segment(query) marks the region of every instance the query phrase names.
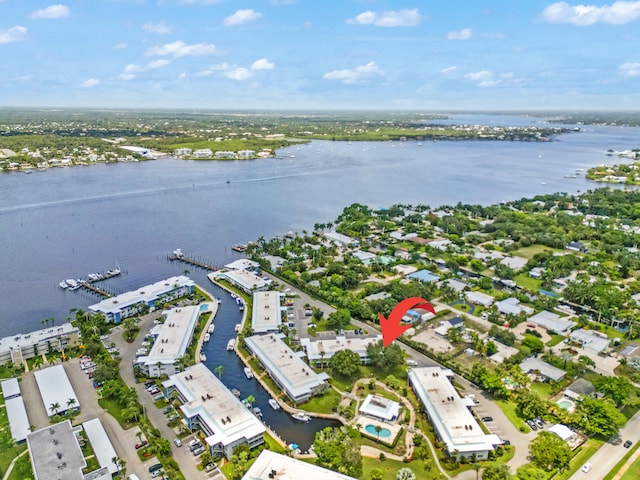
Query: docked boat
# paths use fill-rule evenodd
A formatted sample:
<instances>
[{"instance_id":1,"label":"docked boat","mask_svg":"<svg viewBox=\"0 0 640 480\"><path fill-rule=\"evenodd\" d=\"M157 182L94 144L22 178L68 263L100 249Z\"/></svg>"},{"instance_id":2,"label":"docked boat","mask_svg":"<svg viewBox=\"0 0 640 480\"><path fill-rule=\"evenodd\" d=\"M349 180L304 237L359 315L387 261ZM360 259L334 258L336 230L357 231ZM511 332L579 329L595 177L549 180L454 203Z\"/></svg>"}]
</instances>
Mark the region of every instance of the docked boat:
<instances>
[{"instance_id":1,"label":"docked boat","mask_svg":"<svg viewBox=\"0 0 640 480\"><path fill-rule=\"evenodd\" d=\"M227 348L226 346L227 351L231 351L234 350L236 342L236 339L230 339L228 343L227 344Z\"/></svg>"},{"instance_id":2,"label":"docked boat","mask_svg":"<svg viewBox=\"0 0 640 480\"><path fill-rule=\"evenodd\" d=\"M245 244L236 244L231 247L232 250L239 252L243 252L247 249L247 245Z\"/></svg>"},{"instance_id":3,"label":"docked boat","mask_svg":"<svg viewBox=\"0 0 640 480\"><path fill-rule=\"evenodd\" d=\"M203 353L201 353L200 356L200 360L201 362L205 362L206 360L206 355Z\"/></svg>"},{"instance_id":4,"label":"docked boat","mask_svg":"<svg viewBox=\"0 0 640 480\"><path fill-rule=\"evenodd\" d=\"M254 378L254 375L252 371L249 367L244 367L244 372L245 376L249 379Z\"/></svg>"},{"instance_id":5,"label":"docked boat","mask_svg":"<svg viewBox=\"0 0 640 480\"><path fill-rule=\"evenodd\" d=\"M182 258L184 255L180 248L177 249L173 251L173 255L178 258Z\"/></svg>"},{"instance_id":6,"label":"docked boat","mask_svg":"<svg viewBox=\"0 0 640 480\"><path fill-rule=\"evenodd\" d=\"M276 400L272 398L271 397L268 401L269 405L275 410L279 410L280 408L280 406Z\"/></svg>"},{"instance_id":7,"label":"docked boat","mask_svg":"<svg viewBox=\"0 0 640 480\"><path fill-rule=\"evenodd\" d=\"M231 293L231 297L234 299L237 299L238 297L235 293Z\"/></svg>"},{"instance_id":8,"label":"docked boat","mask_svg":"<svg viewBox=\"0 0 640 480\"><path fill-rule=\"evenodd\" d=\"M219 298L216 299L218 304L221 304L222 302L223 301Z\"/></svg>"},{"instance_id":9,"label":"docked boat","mask_svg":"<svg viewBox=\"0 0 640 480\"><path fill-rule=\"evenodd\" d=\"M209 342L210 338L210 334L207 332L206 334L205 332L204 338L204 342Z\"/></svg>"},{"instance_id":10,"label":"docked boat","mask_svg":"<svg viewBox=\"0 0 640 480\"><path fill-rule=\"evenodd\" d=\"M215 326L212 322L208 328L207 333L212 334L214 331Z\"/></svg>"},{"instance_id":11,"label":"docked boat","mask_svg":"<svg viewBox=\"0 0 640 480\"><path fill-rule=\"evenodd\" d=\"M232 390L231 388L231 392L234 393L232 394L238 398L240 397L241 393L238 389L233 388Z\"/></svg>"},{"instance_id":12,"label":"docked boat","mask_svg":"<svg viewBox=\"0 0 640 480\"><path fill-rule=\"evenodd\" d=\"M293 414L292 413L291 417L296 420L304 422L308 422L312 419L309 416L301 412L298 412Z\"/></svg>"},{"instance_id":13,"label":"docked boat","mask_svg":"<svg viewBox=\"0 0 640 480\"><path fill-rule=\"evenodd\" d=\"M244 311L244 304L240 304L239 306L239 310L242 311Z\"/></svg>"},{"instance_id":14,"label":"docked boat","mask_svg":"<svg viewBox=\"0 0 640 480\"><path fill-rule=\"evenodd\" d=\"M239 305L243 305L243 303L242 298L238 297L237 299L236 297L236 303Z\"/></svg>"},{"instance_id":15,"label":"docked boat","mask_svg":"<svg viewBox=\"0 0 640 480\"><path fill-rule=\"evenodd\" d=\"M59 283L59 287L64 289L68 288L69 285L68 285L66 281L65 282L64 280Z\"/></svg>"},{"instance_id":16,"label":"docked boat","mask_svg":"<svg viewBox=\"0 0 640 480\"><path fill-rule=\"evenodd\" d=\"M262 418L262 412L260 408L258 407L253 407L252 410L255 415L260 418Z\"/></svg>"},{"instance_id":17,"label":"docked boat","mask_svg":"<svg viewBox=\"0 0 640 480\"><path fill-rule=\"evenodd\" d=\"M70 290L75 290L79 288L80 288L81 285L79 284L77 280L71 279L67 279L66 282Z\"/></svg>"},{"instance_id":18,"label":"docked boat","mask_svg":"<svg viewBox=\"0 0 640 480\"><path fill-rule=\"evenodd\" d=\"M288 443L288 448L291 449L292 453L297 454L301 454L301 451L298 445L299 444L293 443L289 444Z\"/></svg>"},{"instance_id":19,"label":"docked boat","mask_svg":"<svg viewBox=\"0 0 640 480\"><path fill-rule=\"evenodd\" d=\"M236 324L234 328L235 332L237 333L241 331L241 324L239 323L240 324Z\"/></svg>"}]
</instances>

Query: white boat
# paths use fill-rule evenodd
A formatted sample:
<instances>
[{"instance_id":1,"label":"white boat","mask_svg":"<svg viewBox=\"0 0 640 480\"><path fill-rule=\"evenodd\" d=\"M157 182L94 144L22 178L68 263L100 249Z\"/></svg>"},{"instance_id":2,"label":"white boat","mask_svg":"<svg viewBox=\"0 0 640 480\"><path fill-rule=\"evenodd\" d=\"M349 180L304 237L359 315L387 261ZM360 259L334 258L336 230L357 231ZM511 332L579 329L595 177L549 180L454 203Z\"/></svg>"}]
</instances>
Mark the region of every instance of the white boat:
<instances>
[{"instance_id":1,"label":"white boat","mask_svg":"<svg viewBox=\"0 0 640 480\"><path fill-rule=\"evenodd\" d=\"M210 334L207 332L206 334L205 332L204 338L204 342L209 342L210 338Z\"/></svg>"},{"instance_id":2,"label":"white boat","mask_svg":"<svg viewBox=\"0 0 640 480\"><path fill-rule=\"evenodd\" d=\"M236 324L234 329L236 333L241 331L241 324Z\"/></svg>"},{"instance_id":3,"label":"white boat","mask_svg":"<svg viewBox=\"0 0 640 480\"><path fill-rule=\"evenodd\" d=\"M234 339L230 339L228 343L227 342L227 347L226 347L228 351L230 351L234 350L236 342L236 340Z\"/></svg>"},{"instance_id":4,"label":"white boat","mask_svg":"<svg viewBox=\"0 0 640 480\"><path fill-rule=\"evenodd\" d=\"M291 415L293 419L298 420L304 422L308 422L312 419L309 416L301 412L299 412Z\"/></svg>"},{"instance_id":5,"label":"white boat","mask_svg":"<svg viewBox=\"0 0 640 480\"><path fill-rule=\"evenodd\" d=\"M240 391L234 388L232 389L231 390L231 391L234 395L235 396L238 398L240 397L241 393Z\"/></svg>"},{"instance_id":6,"label":"white boat","mask_svg":"<svg viewBox=\"0 0 640 480\"><path fill-rule=\"evenodd\" d=\"M279 410L280 409L280 405L278 403L275 399L272 398L268 400L269 405L275 410Z\"/></svg>"},{"instance_id":7,"label":"white boat","mask_svg":"<svg viewBox=\"0 0 640 480\"><path fill-rule=\"evenodd\" d=\"M208 328L207 332L210 334L212 334L214 331L215 326L212 322Z\"/></svg>"},{"instance_id":8,"label":"white boat","mask_svg":"<svg viewBox=\"0 0 640 480\"><path fill-rule=\"evenodd\" d=\"M258 407L253 407L252 410L255 415L260 418L263 416L260 408Z\"/></svg>"},{"instance_id":9,"label":"white boat","mask_svg":"<svg viewBox=\"0 0 640 480\"><path fill-rule=\"evenodd\" d=\"M69 286L66 281L61 281L59 284L60 288L66 289Z\"/></svg>"},{"instance_id":10,"label":"white boat","mask_svg":"<svg viewBox=\"0 0 640 480\"><path fill-rule=\"evenodd\" d=\"M200 360L201 362L205 362L206 360L206 355L203 353L201 353L200 356Z\"/></svg>"},{"instance_id":11,"label":"white boat","mask_svg":"<svg viewBox=\"0 0 640 480\"><path fill-rule=\"evenodd\" d=\"M231 293L231 297L235 299L239 298L238 297L235 293Z\"/></svg>"},{"instance_id":12,"label":"white boat","mask_svg":"<svg viewBox=\"0 0 640 480\"><path fill-rule=\"evenodd\" d=\"M183 256L183 252L179 248L175 250L174 249L173 254L178 258L182 258Z\"/></svg>"},{"instance_id":13,"label":"white boat","mask_svg":"<svg viewBox=\"0 0 640 480\"><path fill-rule=\"evenodd\" d=\"M218 304L221 304L222 302L223 301L219 298L216 299Z\"/></svg>"},{"instance_id":14,"label":"white boat","mask_svg":"<svg viewBox=\"0 0 640 480\"><path fill-rule=\"evenodd\" d=\"M252 371L249 367L244 367L244 373L247 378L250 379L254 377L254 375Z\"/></svg>"}]
</instances>

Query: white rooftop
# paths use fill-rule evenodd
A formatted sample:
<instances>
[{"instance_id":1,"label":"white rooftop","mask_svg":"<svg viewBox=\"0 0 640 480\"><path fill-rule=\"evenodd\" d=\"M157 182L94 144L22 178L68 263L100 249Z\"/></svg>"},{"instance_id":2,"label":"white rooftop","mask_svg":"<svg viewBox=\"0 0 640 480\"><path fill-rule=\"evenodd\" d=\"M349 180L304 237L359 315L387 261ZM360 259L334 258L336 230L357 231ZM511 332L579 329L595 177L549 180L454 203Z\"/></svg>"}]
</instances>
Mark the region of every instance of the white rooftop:
<instances>
[{"instance_id":1,"label":"white rooftop","mask_svg":"<svg viewBox=\"0 0 640 480\"><path fill-rule=\"evenodd\" d=\"M394 401L377 395L369 394L365 399L359 409L360 413L388 421L392 421L397 419L399 415L400 405L399 403Z\"/></svg>"},{"instance_id":2,"label":"white rooftop","mask_svg":"<svg viewBox=\"0 0 640 480\"><path fill-rule=\"evenodd\" d=\"M17 396L5 400L4 402L9 423L12 437L15 442L20 442L26 439L27 436L30 432L30 424L22 396Z\"/></svg>"},{"instance_id":3,"label":"white rooftop","mask_svg":"<svg viewBox=\"0 0 640 480\"><path fill-rule=\"evenodd\" d=\"M575 322L566 320L562 320L560 316L552 312L547 311L543 311L529 318L529 321L545 328L559 333L563 333L567 331L575 325Z\"/></svg>"},{"instance_id":4,"label":"white rooftop","mask_svg":"<svg viewBox=\"0 0 640 480\"><path fill-rule=\"evenodd\" d=\"M192 418L197 415L208 427L214 433L205 439L210 446L220 443L226 446L244 438L248 439L261 434L266 430L264 426L256 416L251 413L211 371L201 362L177 374L173 375L162 385L166 387L175 386L187 401L180 408L187 417Z\"/></svg>"},{"instance_id":5,"label":"white rooftop","mask_svg":"<svg viewBox=\"0 0 640 480\"><path fill-rule=\"evenodd\" d=\"M600 353L608 347L611 341L608 337L599 335L599 334L583 329L579 329L572 332L570 335L571 340L576 341L582 344L583 348L587 349L596 353Z\"/></svg>"},{"instance_id":6,"label":"white rooftop","mask_svg":"<svg viewBox=\"0 0 640 480\"><path fill-rule=\"evenodd\" d=\"M139 362L149 365L155 365L159 362L162 364L172 364L179 358L185 354L196 326L199 314L199 306L189 306L185 307L174 308L163 312L166 316L165 322L155 327L153 332L160 332L147 357L140 357Z\"/></svg>"},{"instance_id":7,"label":"white rooftop","mask_svg":"<svg viewBox=\"0 0 640 480\"><path fill-rule=\"evenodd\" d=\"M225 268L232 270L253 270L258 267L259 267L259 263L245 258L239 259L225 265Z\"/></svg>"},{"instance_id":8,"label":"white rooftop","mask_svg":"<svg viewBox=\"0 0 640 480\"><path fill-rule=\"evenodd\" d=\"M556 424L548 428L548 431L553 433L560 437L561 439L565 441L575 435L575 432L563 424Z\"/></svg>"},{"instance_id":9,"label":"white rooftop","mask_svg":"<svg viewBox=\"0 0 640 480\"><path fill-rule=\"evenodd\" d=\"M101 467L106 467L111 475L118 473L118 467L112 460L118 456L99 418L96 418L83 423L83 427L85 431L100 466Z\"/></svg>"},{"instance_id":10,"label":"white rooftop","mask_svg":"<svg viewBox=\"0 0 640 480\"><path fill-rule=\"evenodd\" d=\"M447 376L452 373L439 367L421 367L409 369L409 379L416 392L423 403L436 430L450 453L456 450L461 453L487 451L492 450L495 440L494 436L485 435L472 414L466 406L449 380Z\"/></svg>"},{"instance_id":11,"label":"white rooftop","mask_svg":"<svg viewBox=\"0 0 640 480\"><path fill-rule=\"evenodd\" d=\"M11 378L0 382L0 385L4 399L8 399L17 396L21 395L19 384L17 378Z\"/></svg>"},{"instance_id":12,"label":"white rooftop","mask_svg":"<svg viewBox=\"0 0 640 480\"><path fill-rule=\"evenodd\" d=\"M264 335L254 335L245 339L247 346L257 355L259 359L272 374L277 377L277 382L285 388L290 396L297 398L309 393L328 379L327 373L316 374L311 367L304 362L282 339L283 334L268 334Z\"/></svg>"},{"instance_id":13,"label":"white rooftop","mask_svg":"<svg viewBox=\"0 0 640 480\"><path fill-rule=\"evenodd\" d=\"M318 338L306 337L301 339L300 342L307 354L307 358L311 361L322 360L327 360L333 356L337 351L350 350L359 354L361 358L367 357L367 346L372 343L375 343L382 339L381 334L374 337L352 337L348 339L344 335L340 335L333 338Z\"/></svg>"},{"instance_id":14,"label":"white rooftop","mask_svg":"<svg viewBox=\"0 0 640 480\"><path fill-rule=\"evenodd\" d=\"M494 297L490 295L481 292L473 291L465 291L465 297L469 302L476 303L486 306L490 305L494 302Z\"/></svg>"},{"instance_id":15,"label":"white rooftop","mask_svg":"<svg viewBox=\"0 0 640 480\"><path fill-rule=\"evenodd\" d=\"M335 242L340 243L344 245L350 245L356 242L354 239L348 236L339 233L334 231L333 231L323 233L323 236Z\"/></svg>"},{"instance_id":16,"label":"white rooftop","mask_svg":"<svg viewBox=\"0 0 640 480\"><path fill-rule=\"evenodd\" d=\"M276 291L262 291L253 293L252 318L252 328L254 333L262 333L270 331L278 331L282 321L282 316L281 314L283 310L280 304L281 298L281 294Z\"/></svg>"},{"instance_id":17,"label":"white rooftop","mask_svg":"<svg viewBox=\"0 0 640 480\"><path fill-rule=\"evenodd\" d=\"M70 408L79 408L80 404L78 399L65 371L63 365L57 365L35 371L34 375L46 410L49 416L66 411ZM55 410L50 409L53 404L58 404L59 408ZM69 399L75 399L74 405L68 405Z\"/></svg>"},{"instance_id":18,"label":"white rooftop","mask_svg":"<svg viewBox=\"0 0 640 480\"><path fill-rule=\"evenodd\" d=\"M0 340L0 352L4 352L13 349L18 349L38 343L47 339L56 337L68 334L78 330L70 324L72 323L65 323L60 325L31 332L27 334L18 334L5 337Z\"/></svg>"},{"instance_id":19,"label":"white rooftop","mask_svg":"<svg viewBox=\"0 0 640 480\"><path fill-rule=\"evenodd\" d=\"M75 431L72 427L71 422L69 420L43 428L27 435L27 442L34 471L35 480L83 480L82 469L87 465L75 435Z\"/></svg>"},{"instance_id":20,"label":"white rooftop","mask_svg":"<svg viewBox=\"0 0 640 480\"><path fill-rule=\"evenodd\" d=\"M117 296L105 299L93 305L89 306L89 310L107 313L115 313L126 307L137 304L142 302L151 303L161 295L183 286L194 286L195 284L192 280L185 276L175 276L149 285L144 286L136 290L126 292Z\"/></svg>"},{"instance_id":21,"label":"white rooftop","mask_svg":"<svg viewBox=\"0 0 640 480\"><path fill-rule=\"evenodd\" d=\"M356 479L328 469L283 455L265 449L260 454L241 480L356 480ZM275 475L271 476L269 475L275 470Z\"/></svg>"},{"instance_id":22,"label":"white rooftop","mask_svg":"<svg viewBox=\"0 0 640 480\"><path fill-rule=\"evenodd\" d=\"M221 274L226 277L231 281L240 286L247 291L251 291L253 289L262 289L272 284L272 280L268 279L266 280L254 273L246 270L230 270Z\"/></svg>"},{"instance_id":23,"label":"white rooftop","mask_svg":"<svg viewBox=\"0 0 640 480\"><path fill-rule=\"evenodd\" d=\"M521 362L520 367L524 373L528 373L534 371L538 371L542 375L550 379L557 381L561 379L565 376L565 371L551 365L538 358L530 357Z\"/></svg>"}]
</instances>

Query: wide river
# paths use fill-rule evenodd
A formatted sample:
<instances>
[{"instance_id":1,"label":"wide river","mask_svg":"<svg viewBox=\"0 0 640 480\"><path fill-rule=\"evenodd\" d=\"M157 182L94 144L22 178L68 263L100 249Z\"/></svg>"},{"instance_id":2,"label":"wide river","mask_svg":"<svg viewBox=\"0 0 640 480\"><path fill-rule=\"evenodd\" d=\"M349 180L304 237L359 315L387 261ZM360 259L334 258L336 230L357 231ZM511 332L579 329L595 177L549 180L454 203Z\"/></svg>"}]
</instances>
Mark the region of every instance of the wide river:
<instances>
[{"instance_id":1,"label":"wide river","mask_svg":"<svg viewBox=\"0 0 640 480\"><path fill-rule=\"evenodd\" d=\"M0 236L2 248L0 264L0 337L42 328L41 320L52 317L61 324L74 306L85 308L99 299L88 293L66 291L58 287L60 281L120 266L125 274L102 283L111 291L122 292L184 272L184 265L167 261L165 256L176 248L220 264L239 257L229 246L290 231L312 230L314 223L333 221L345 205L357 202L376 208L397 203L420 203L436 206L460 202L487 204L558 191L577 192L598 186L582 178L564 178L580 170L612 160L603 153L608 149L621 150L638 147L638 128L588 126L579 132L564 135L549 143L475 141L444 142L336 142L318 141L281 150L278 158L249 161L185 161L166 159L146 162L54 169L45 172L0 174ZM266 419L288 442L297 442L304 451L310 446L315 432L332 422L315 420L305 428L298 428L288 415L269 409L266 392L244 377L239 359L223 349L241 315L229 296L209 283L202 271L190 269L193 280L223 299L212 340L205 348L208 367L224 366L222 381L246 395L253 394ZM460 116L452 121L493 125L520 125L540 123L537 118L497 116Z\"/></svg>"}]
</instances>

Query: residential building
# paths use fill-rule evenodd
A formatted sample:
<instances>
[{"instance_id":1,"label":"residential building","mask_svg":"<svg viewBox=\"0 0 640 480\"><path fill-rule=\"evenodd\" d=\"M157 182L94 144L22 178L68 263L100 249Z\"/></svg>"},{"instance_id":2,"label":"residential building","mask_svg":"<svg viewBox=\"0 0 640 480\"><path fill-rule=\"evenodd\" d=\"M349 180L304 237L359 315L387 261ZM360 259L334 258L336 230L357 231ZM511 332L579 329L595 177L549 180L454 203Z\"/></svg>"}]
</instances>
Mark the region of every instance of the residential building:
<instances>
[{"instance_id":1,"label":"residential building","mask_svg":"<svg viewBox=\"0 0 640 480\"><path fill-rule=\"evenodd\" d=\"M538 325L548 330L554 331L559 334L566 334L576 323L568 320L564 320L558 315L552 312L546 311L542 311L537 314L529 318L528 322Z\"/></svg>"},{"instance_id":2,"label":"residential building","mask_svg":"<svg viewBox=\"0 0 640 480\"><path fill-rule=\"evenodd\" d=\"M96 458L101 468L106 468L111 475L115 475L119 470L117 463L113 460L118 458L118 456L99 418L94 419L84 422L82 426L92 447Z\"/></svg>"},{"instance_id":3,"label":"residential building","mask_svg":"<svg viewBox=\"0 0 640 480\"><path fill-rule=\"evenodd\" d=\"M563 379L566 374L565 371L553 366L538 358L530 357L521 362L520 369L526 374L533 373L542 376L545 380L558 381Z\"/></svg>"},{"instance_id":4,"label":"residential building","mask_svg":"<svg viewBox=\"0 0 640 480\"><path fill-rule=\"evenodd\" d=\"M256 156L256 152L253 150L240 150L237 152L237 156L240 158L251 158Z\"/></svg>"},{"instance_id":5,"label":"residential building","mask_svg":"<svg viewBox=\"0 0 640 480\"><path fill-rule=\"evenodd\" d=\"M374 262L376 258L376 255L370 252L363 251L359 250L357 250L353 252L352 251L351 255L361 261L363 264L368 265Z\"/></svg>"},{"instance_id":6,"label":"residential building","mask_svg":"<svg viewBox=\"0 0 640 480\"><path fill-rule=\"evenodd\" d=\"M179 148L174 150L174 155L178 157L183 156L190 156L192 153L192 149L190 148Z\"/></svg>"},{"instance_id":7,"label":"residential building","mask_svg":"<svg viewBox=\"0 0 640 480\"><path fill-rule=\"evenodd\" d=\"M580 343L584 349L596 354L599 354L608 348L611 341L606 335L596 332L583 329L574 330L570 335L570 339L575 342Z\"/></svg>"},{"instance_id":8,"label":"residential building","mask_svg":"<svg viewBox=\"0 0 640 480\"><path fill-rule=\"evenodd\" d=\"M368 416L381 421L392 422L398 420L400 409L400 405L398 402L379 396L380 395L369 394L365 399L359 408L359 413L363 415Z\"/></svg>"},{"instance_id":9,"label":"residential building","mask_svg":"<svg viewBox=\"0 0 640 480\"><path fill-rule=\"evenodd\" d=\"M478 304L484 307L488 307L492 305L494 301L494 297L493 296L476 291L466 291L464 294L467 301L473 304Z\"/></svg>"},{"instance_id":10,"label":"residential building","mask_svg":"<svg viewBox=\"0 0 640 480\"><path fill-rule=\"evenodd\" d=\"M484 433L469 409L466 402L462 400L450 380L453 376L453 372L439 367L422 367L410 369L408 375L411 386L422 403L438 438L444 445L449 456L475 458L479 460L487 459L490 451L501 442L497 435L488 435Z\"/></svg>"},{"instance_id":11,"label":"residential building","mask_svg":"<svg viewBox=\"0 0 640 480\"><path fill-rule=\"evenodd\" d=\"M83 472L87 465L77 437L83 426L72 427L71 422L69 420L43 428L27 435L27 443L35 480L112 480L112 474L106 466L85 474ZM102 445L92 445L94 452Z\"/></svg>"},{"instance_id":12,"label":"residential building","mask_svg":"<svg viewBox=\"0 0 640 480\"><path fill-rule=\"evenodd\" d=\"M218 158L230 158L232 159L236 157L236 156L235 152L231 151L216 151L215 153L215 157Z\"/></svg>"},{"instance_id":13,"label":"residential building","mask_svg":"<svg viewBox=\"0 0 640 480\"><path fill-rule=\"evenodd\" d=\"M30 432L30 424L21 392L18 380L14 377L0 382L4 399L4 403L13 441L17 443L24 442L27 436Z\"/></svg>"},{"instance_id":14,"label":"residential building","mask_svg":"<svg viewBox=\"0 0 640 480\"><path fill-rule=\"evenodd\" d=\"M500 313L507 314L518 315L523 312L529 315L533 314L534 310L533 308L520 304L520 302L517 298L511 297L504 300L494 303Z\"/></svg>"},{"instance_id":15,"label":"residential building","mask_svg":"<svg viewBox=\"0 0 640 480\"><path fill-rule=\"evenodd\" d=\"M16 365L22 365L26 360L36 356L52 352L62 352L68 347L76 347L79 343L79 329L70 323L65 323L57 326L53 326L25 334L19 334L6 337L0 339L0 364L5 364L10 361Z\"/></svg>"},{"instance_id":16,"label":"residential building","mask_svg":"<svg viewBox=\"0 0 640 480\"><path fill-rule=\"evenodd\" d=\"M164 311L165 322L154 326L150 333L156 338L148 355L136 358L136 363L148 377L157 378L164 374L170 376L180 370L178 360L185 355L194 333L200 313L200 305L174 308Z\"/></svg>"},{"instance_id":17,"label":"residential building","mask_svg":"<svg viewBox=\"0 0 640 480\"><path fill-rule=\"evenodd\" d=\"M353 246L358 246L358 241L348 236L339 233L334 231L324 232L323 236L332 242L336 244L344 247Z\"/></svg>"},{"instance_id":18,"label":"residential building","mask_svg":"<svg viewBox=\"0 0 640 480\"><path fill-rule=\"evenodd\" d=\"M195 150L193 153L193 157L196 158L210 158L213 156L213 152L210 149L206 148L208 149L203 149Z\"/></svg>"},{"instance_id":19,"label":"residential building","mask_svg":"<svg viewBox=\"0 0 640 480\"><path fill-rule=\"evenodd\" d=\"M380 292L366 296L363 300L368 301L372 301L383 300L391 297L391 294L383 291L384 292Z\"/></svg>"},{"instance_id":20,"label":"residential building","mask_svg":"<svg viewBox=\"0 0 640 480\"><path fill-rule=\"evenodd\" d=\"M595 394L595 388L591 382L582 378L578 378L566 388L563 393L564 396L573 400L578 400L582 397L587 397L591 396Z\"/></svg>"},{"instance_id":21,"label":"residential building","mask_svg":"<svg viewBox=\"0 0 640 480\"><path fill-rule=\"evenodd\" d=\"M347 480L356 480L355 478L300 460L264 449L260 454L241 480Z\"/></svg>"},{"instance_id":22,"label":"residential building","mask_svg":"<svg viewBox=\"0 0 640 480\"><path fill-rule=\"evenodd\" d=\"M528 262L527 258L519 257L504 257L500 262L500 264L504 265L509 267L515 271L518 271L525 267Z\"/></svg>"},{"instance_id":23,"label":"residential building","mask_svg":"<svg viewBox=\"0 0 640 480\"><path fill-rule=\"evenodd\" d=\"M192 431L201 430L205 437L205 441L212 455L223 455L228 459L232 456L236 447L245 444L250 448L254 448L264 443L264 433L266 429L259 419L203 364L199 363L186 369L182 372L173 375L163 383L166 398L170 399L176 396L183 403L180 407L186 427Z\"/></svg>"},{"instance_id":24,"label":"residential building","mask_svg":"<svg viewBox=\"0 0 640 480\"><path fill-rule=\"evenodd\" d=\"M69 410L80 410L80 404L62 364L35 371L34 375L45 407L50 417L57 414L61 414Z\"/></svg>"},{"instance_id":25,"label":"residential building","mask_svg":"<svg viewBox=\"0 0 640 480\"><path fill-rule=\"evenodd\" d=\"M209 278L223 279L247 293L252 293L258 291L268 290L272 284L272 280L266 277L262 277L255 272L244 270L227 270L229 271L216 272L209 274Z\"/></svg>"},{"instance_id":26,"label":"residential building","mask_svg":"<svg viewBox=\"0 0 640 480\"><path fill-rule=\"evenodd\" d=\"M347 339L344 335L339 335L334 338L324 338L304 337L299 341L305 351L309 362L317 365L328 361L336 352L344 350L349 350L357 353L360 357L363 364L369 364L369 359L367 349L368 345L375 343L381 340L383 336L379 335L374 337L354 336Z\"/></svg>"},{"instance_id":27,"label":"residential building","mask_svg":"<svg viewBox=\"0 0 640 480\"><path fill-rule=\"evenodd\" d=\"M304 355L304 352L295 353L283 340L284 335L271 333L264 335L254 335L245 339L247 349L254 354L270 376L294 403L299 404L309 400L313 396L321 393L326 389L329 376L324 372L317 374L302 359L300 354Z\"/></svg>"},{"instance_id":28,"label":"residential building","mask_svg":"<svg viewBox=\"0 0 640 480\"><path fill-rule=\"evenodd\" d=\"M437 281L440 277L428 270L420 270L415 272L408 275L407 274L407 278L420 281L425 283Z\"/></svg>"},{"instance_id":29,"label":"residential building","mask_svg":"<svg viewBox=\"0 0 640 480\"><path fill-rule=\"evenodd\" d=\"M252 318L252 329L255 334L262 333L279 331L282 321L282 314L287 308L281 306L281 299L283 295L276 291L263 291L253 293Z\"/></svg>"}]
</instances>

